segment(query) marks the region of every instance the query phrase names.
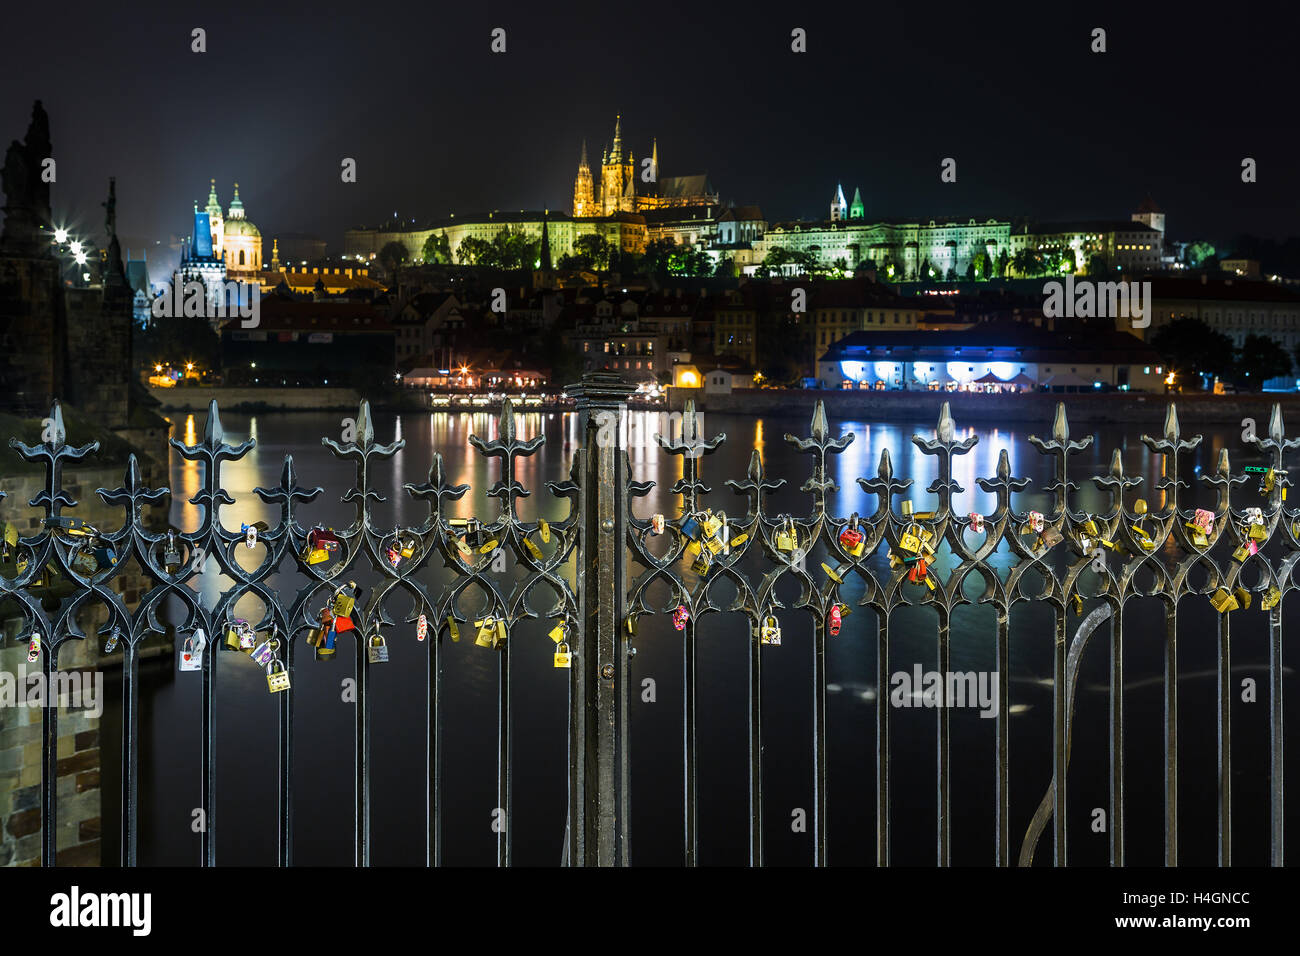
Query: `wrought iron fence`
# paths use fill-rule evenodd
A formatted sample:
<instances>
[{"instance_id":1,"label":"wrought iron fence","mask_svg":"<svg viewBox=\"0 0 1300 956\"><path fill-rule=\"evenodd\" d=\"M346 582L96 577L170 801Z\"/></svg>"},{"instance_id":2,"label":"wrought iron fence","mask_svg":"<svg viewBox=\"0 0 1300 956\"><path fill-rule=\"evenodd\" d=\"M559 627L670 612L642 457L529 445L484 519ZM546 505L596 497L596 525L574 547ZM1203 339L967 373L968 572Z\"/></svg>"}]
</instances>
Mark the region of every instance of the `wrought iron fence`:
<instances>
[{"instance_id":1,"label":"wrought iron fence","mask_svg":"<svg viewBox=\"0 0 1300 956\"><path fill-rule=\"evenodd\" d=\"M978 438L959 440L945 404L933 437L912 436L916 447L935 460L934 511L919 512L903 497L912 480L896 480L885 448L876 475L856 480L878 502L873 514L836 515L826 462L853 442L853 433L833 436L820 401L808 436L785 439L812 460L807 515L770 514L771 496L786 480L768 477L755 450L746 476L725 484L747 504L743 518L707 508L703 463L726 436L704 437L689 403L678 435L656 437L665 454L682 457L679 515L638 517L632 506L654 483L633 481L622 443L630 386L599 372L568 391L577 401L582 436L568 480L546 484L570 509L562 521L522 521L516 500L531 493L516 478L519 459L538 453L545 439L519 439L508 402L495 440L469 439L481 455L501 460L495 516L451 518L447 506L469 490L449 483L438 453L425 480L403 486L429 513L415 528L376 526L376 468L404 445L377 443L367 403L361 403L353 441L321 440L335 456L355 464L352 526L337 532L300 526L297 511L322 491L301 486L289 455L277 486L254 491L281 512L274 527L224 528L221 508L236 503L221 487L222 464L242 457L255 443L227 444L214 401L198 443L170 442L183 458L202 464L199 528L185 533L147 528L141 508L168 500L169 490L145 488L133 456L121 487L98 495L126 512L120 529L97 532L64 512L77 504L62 488L62 469L97 449L67 445L57 402L42 445L10 441L24 459L44 465L46 487L29 504L45 511L45 530L5 545L15 573L0 577L0 599L18 602L49 683L64 643L88 638L77 616L92 601L109 612L98 634L122 648L121 863L138 861L138 648L149 634L166 630L157 615L165 600L180 600L185 610L179 634L210 634L212 652L194 655L202 675L202 864L215 865L217 779L214 742L219 643L255 656L279 694L278 863L292 864L295 659L305 630L317 654L331 653L351 629L356 682L354 844L356 865L369 864L371 805L369 668L387 655L375 642L397 621L389 604L401 592L412 602L404 621L429 634L426 862L441 863L442 642L464 631L498 651L497 795L508 822L511 803L511 630L527 619L552 618L558 666L569 666L567 863L623 866L631 861L629 830L632 663L639 617L671 612L682 638L684 853L688 866L698 862L696 625L706 615L739 611L749 619L749 860L764 862L762 675L765 646L779 642L777 584L788 577L800 585L795 603L813 619L813 860L828 863L826 651L849 607L840 594L846 579L858 578L864 593L854 606L874 610L877 649L875 830L877 863L890 863L891 810L889 660L891 610L918 603L937 611L939 673L951 671L951 615L960 604L988 604L996 611L996 669L1010 672L1010 610L1020 602L1045 602L1054 612L1052 782L1021 843L1018 862L1027 866L1049 820L1054 863L1067 861L1065 776L1070 753L1076 675L1085 646L1103 624L1110 623L1109 854L1113 866L1125 863L1124 606L1149 596L1164 602L1164 860L1178 863L1178 603L1186 595L1203 595L1218 613L1218 860L1231 863L1231 612L1257 599L1269 611L1270 845L1272 864L1283 864L1282 597L1298 587L1293 574L1300 552L1300 510L1287 507L1284 457L1300 440L1286 439L1277 405L1265 435L1248 438L1269 462L1253 468L1260 496L1241 507L1232 493L1253 475L1232 473L1225 450L1206 482L1218 492L1214 512L1194 508L1179 463L1202 439L1184 439L1172 404L1161 436L1141 439L1162 461L1154 506L1133 497L1142 479L1126 476L1117 450L1107 473L1090 479L1110 500L1104 514L1073 510L1070 460L1092 443L1073 440L1061 405L1049 438L1028 439L1052 463L1051 511L1017 513L1010 498L1030 481L1012 476L1004 449L994 475L977 481L997 502L991 515L954 513L953 457L969 453ZM1013 862L1009 791L1009 687L998 684L996 743L996 864ZM56 862L58 709L45 708L42 720L42 862ZM936 860L951 862L951 713L943 706L936 711ZM154 584L131 609L110 584L131 558ZM189 584L209 558L234 583L209 607ZM267 581L287 560L308 582L284 599ZM505 550L520 570L509 593L487 567ZM234 605L251 593L268 609L261 622L236 622ZM368 567L381 579L367 599L357 602L351 572ZM255 539L267 549L259 567L245 570L233 550ZM488 595L488 611L468 616L458 602L469 587ZM435 591L425 579L436 557L455 576L452 585ZM53 575L72 587L51 613L41 603ZM1002 544L1017 558L1003 579L988 561ZM498 864L511 863L511 826L497 835ZM673 597L667 606L654 606L648 592L662 581ZM973 573L985 586L974 599L962 587ZM889 571L873 572L867 561L887 553ZM1225 540L1233 552L1225 561L1208 553ZM724 579L735 595L723 601L713 586ZM341 552L325 571L318 558L330 549ZM1259 578L1246 588L1241 573L1250 564Z\"/></svg>"}]
</instances>

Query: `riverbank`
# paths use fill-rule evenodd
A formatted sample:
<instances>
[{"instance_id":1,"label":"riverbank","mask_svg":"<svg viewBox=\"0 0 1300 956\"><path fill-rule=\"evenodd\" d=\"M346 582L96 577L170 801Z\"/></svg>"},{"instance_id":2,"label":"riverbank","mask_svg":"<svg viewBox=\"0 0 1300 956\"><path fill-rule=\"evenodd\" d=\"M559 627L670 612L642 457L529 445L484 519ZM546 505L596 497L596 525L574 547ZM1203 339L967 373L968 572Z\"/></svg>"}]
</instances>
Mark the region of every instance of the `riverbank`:
<instances>
[{"instance_id":1,"label":"riverbank","mask_svg":"<svg viewBox=\"0 0 1300 956\"><path fill-rule=\"evenodd\" d=\"M728 394L705 395L701 389L670 388L669 408L680 411L687 399L694 399L698 411L808 419L819 399L824 401L828 417L846 419L901 420L920 421L937 420L941 403L948 401L957 426L997 422L1051 425L1057 404L1064 401L1071 424L1162 425L1169 403L1175 401L1182 424L1240 424L1244 418L1254 418L1262 434L1274 404L1281 404L1284 420L1300 425L1300 395L1289 393L1214 395L1191 393L1170 395L1127 392L1058 394L1046 393L995 394L954 392L768 389L737 389Z\"/></svg>"}]
</instances>

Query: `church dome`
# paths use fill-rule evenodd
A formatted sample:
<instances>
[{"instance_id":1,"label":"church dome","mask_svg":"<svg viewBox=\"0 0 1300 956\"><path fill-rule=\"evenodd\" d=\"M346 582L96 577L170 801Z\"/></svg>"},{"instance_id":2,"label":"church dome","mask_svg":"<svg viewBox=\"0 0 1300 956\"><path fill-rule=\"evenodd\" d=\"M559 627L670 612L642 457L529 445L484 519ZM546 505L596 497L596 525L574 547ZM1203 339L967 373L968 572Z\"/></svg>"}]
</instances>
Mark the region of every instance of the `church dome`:
<instances>
[{"instance_id":1,"label":"church dome","mask_svg":"<svg viewBox=\"0 0 1300 956\"><path fill-rule=\"evenodd\" d=\"M226 237L244 236L260 238L260 232L256 226L249 220L240 218L241 219L227 219L224 224L223 232Z\"/></svg>"}]
</instances>

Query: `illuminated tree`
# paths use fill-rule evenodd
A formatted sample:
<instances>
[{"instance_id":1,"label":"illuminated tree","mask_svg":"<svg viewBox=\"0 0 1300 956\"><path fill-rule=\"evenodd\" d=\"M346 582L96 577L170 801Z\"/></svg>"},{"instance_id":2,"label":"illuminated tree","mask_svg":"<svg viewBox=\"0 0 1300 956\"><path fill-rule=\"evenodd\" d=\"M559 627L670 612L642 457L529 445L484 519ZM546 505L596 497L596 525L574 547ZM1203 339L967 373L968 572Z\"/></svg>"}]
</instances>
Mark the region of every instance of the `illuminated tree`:
<instances>
[{"instance_id":1,"label":"illuminated tree","mask_svg":"<svg viewBox=\"0 0 1300 956\"><path fill-rule=\"evenodd\" d=\"M470 236L462 240L457 249L457 259L460 264L479 265L490 265L494 250L489 242Z\"/></svg>"},{"instance_id":2,"label":"illuminated tree","mask_svg":"<svg viewBox=\"0 0 1300 956\"><path fill-rule=\"evenodd\" d=\"M601 271L608 267L610 255L610 247L604 236L593 233L581 235L575 242L575 253L576 257L588 263L588 267Z\"/></svg>"},{"instance_id":3,"label":"illuminated tree","mask_svg":"<svg viewBox=\"0 0 1300 956\"><path fill-rule=\"evenodd\" d=\"M449 245L449 240L446 233L432 233L425 241L422 251L422 258L425 263L449 264L453 261Z\"/></svg>"}]
</instances>

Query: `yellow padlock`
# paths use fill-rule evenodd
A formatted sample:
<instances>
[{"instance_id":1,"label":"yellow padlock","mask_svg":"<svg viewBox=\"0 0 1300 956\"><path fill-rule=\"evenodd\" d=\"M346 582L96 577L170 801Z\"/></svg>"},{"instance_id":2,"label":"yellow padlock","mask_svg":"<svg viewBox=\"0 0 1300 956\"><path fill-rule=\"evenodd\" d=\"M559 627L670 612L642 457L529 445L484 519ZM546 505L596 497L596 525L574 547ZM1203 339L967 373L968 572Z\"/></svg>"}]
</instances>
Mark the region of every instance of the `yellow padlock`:
<instances>
[{"instance_id":1,"label":"yellow padlock","mask_svg":"<svg viewBox=\"0 0 1300 956\"><path fill-rule=\"evenodd\" d=\"M489 647L493 647L496 631L496 622L494 617L488 617L474 622L478 630L475 642L476 646Z\"/></svg>"},{"instance_id":2,"label":"yellow padlock","mask_svg":"<svg viewBox=\"0 0 1300 956\"><path fill-rule=\"evenodd\" d=\"M560 621L551 630L548 636L557 644L565 642L567 637L567 626L564 621Z\"/></svg>"},{"instance_id":3,"label":"yellow padlock","mask_svg":"<svg viewBox=\"0 0 1300 956\"><path fill-rule=\"evenodd\" d=\"M536 561L542 561L544 557L543 553L536 543L529 538L525 537L523 541L526 549L532 558Z\"/></svg>"},{"instance_id":4,"label":"yellow padlock","mask_svg":"<svg viewBox=\"0 0 1300 956\"><path fill-rule=\"evenodd\" d=\"M762 644L776 646L781 644L781 632L777 618L769 614L764 620L760 628L760 640Z\"/></svg>"},{"instance_id":5,"label":"yellow padlock","mask_svg":"<svg viewBox=\"0 0 1300 956\"><path fill-rule=\"evenodd\" d=\"M459 630L457 623L453 617L449 615L447 619L448 628L450 637L453 642L458 642L460 638Z\"/></svg>"},{"instance_id":6,"label":"yellow padlock","mask_svg":"<svg viewBox=\"0 0 1300 956\"><path fill-rule=\"evenodd\" d=\"M491 539L482 545L478 550L480 554L487 554L491 553L497 549L499 542L495 539Z\"/></svg>"},{"instance_id":7,"label":"yellow padlock","mask_svg":"<svg viewBox=\"0 0 1300 956\"><path fill-rule=\"evenodd\" d=\"M550 530L548 522L544 519L538 519L538 529L539 535L543 543L549 543L550 539Z\"/></svg>"},{"instance_id":8,"label":"yellow padlock","mask_svg":"<svg viewBox=\"0 0 1300 956\"><path fill-rule=\"evenodd\" d=\"M557 645L554 657L554 666L557 668L571 668L571 655L567 643L562 642Z\"/></svg>"},{"instance_id":9,"label":"yellow padlock","mask_svg":"<svg viewBox=\"0 0 1300 956\"><path fill-rule=\"evenodd\" d=\"M1268 611L1277 606L1280 601L1280 590L1274 585L1270 585L1264 594L1261 598L1260 607L1261 610Z\"/></svg>"},{"instance_id":10,"label":"yellow padlock","mask_svg":"<svg viewBox=\"0 0 1300 956\"><path fill-rule=\"evenodd\" d=\"M1220 588L1210 597L1210 601L1215 610L1222 614L1236 609L1240 606L1234 596L1225 589Z\"/></svg>"}]
</instances>

